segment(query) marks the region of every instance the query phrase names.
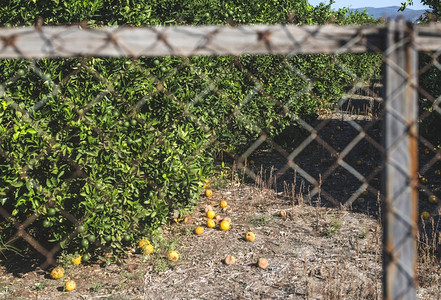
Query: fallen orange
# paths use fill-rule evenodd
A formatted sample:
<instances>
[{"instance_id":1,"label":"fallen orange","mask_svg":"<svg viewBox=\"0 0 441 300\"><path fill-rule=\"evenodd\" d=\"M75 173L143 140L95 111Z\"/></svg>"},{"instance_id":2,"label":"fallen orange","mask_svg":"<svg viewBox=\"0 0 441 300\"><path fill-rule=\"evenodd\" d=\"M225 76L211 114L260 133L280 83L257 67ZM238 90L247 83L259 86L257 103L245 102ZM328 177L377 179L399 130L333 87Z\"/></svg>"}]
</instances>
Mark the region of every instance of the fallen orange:
<instances>
[{"instance_id":1,"label":"fallen orange","mask_svg":"<svg viewBox=\"0 0 441 300\"><path fill-rule=\"evenodd\" d=\"M174 250L170 250L168 254L168 259L171 261L175 262L179 260L179 254L178 252Z\"/></svg>"},{"instance_id":2,"label":"fallen orange","mask_svg":"<svg viewBox=\"0 0 441 300\"><path fill-rule=\"evenodd\" d=\"M430 195L428 198L428 202L433 204L437 204L438 202L438 201L435 195Z\"/></svg>"},{"instance_id":3,"label":"fallen orange","mask_svg":"<svg viewBox=\"0 0 441 300\"><path fill-rule=\"evenodd\" d=\"M143 238L139 241L139 242L138 244L140 248L144 248L146 246L150 244L150 243L147 239Z\"/></svg>"},{"instance_id":4,"label":"fallen orange","mask_svg":"<svg viewBox=\"0 0 441 300\"><path fill-rule=\"evenodd\" d=\"M195 228L195 234L197 235L201 235L203 232L203 227L199 226Z\"/></svg>"},{"instance_id":5,"label":"fallen orange","mask_svg":"<svg viewBox=\"0 0 441 300\"><path fill-rule=\"evenodd\" d=\"M75 265L80 265L81 263L82 257L81 255L77 255L76 257L72 259L72 263Z\"/></svg>"},{"instance_id":6,"label":"fallen orange","mask_svg":"<svg viewBox=\"0 0 441 300\"><path fill-rule=\"evenodd\" d=\"M213 219L209 219L208 221L207 219L207 227L212 228L214 228L216 225L215 221Z\"/></svg>"},{"instance_id":7,"label":"fallen orange","mask_svg":"<svg viewBox=\"0 0 441 300\"><path fill-rule=\"evenodd\" d=\"M216 215L214 211L212 210L208 210L210 211L207 211L206 215L209 219L213 219L215 216Z\"/></svg>"},{"instance_id":8,"label":"fallen orange","mask_svg":"<svg viewBox=\"0 0 441 300\"><path fill-rule=\"evenodd\" d=\"M142 249L142 254L147 255L149 255L153 253L154 252L154 248L153 245L149 244L147 245L140 249Z\"/></svg>"},{"instance_id":9,"label":"fallen orange","mask_svg":"<svg viewBox=\"0 0 441 300\"><path fill-rule=\"evenodd\" d=\"M64 268L60 266L55 267L53 270L52 270L50 274L51 278L55 279L59 279L63 277L65 272Z\"/></svg>"},{"instance_id":10,"label":"fallen orange","mask_svg":"<svg viewBox=\"0 0 441 300\"><path fill-rule=\"evenodd\" d=\"M65 283L65 290L67 291L71 291L75 289L76 288L76 284L74 280L67 280Z\"/></svg>"},{"instance_id":11,"label":"fallen orange","mask_svg":"<svg viewBox=\"0 0 441 300\"><path fill-rule=\"evenodd\" d=\"M421 214L421 218L425 220L429 219L430 217L430 213L426 211L423 211Z\"/></svg>"},{"instance_id":12,"label":"fallen orange","mask_svg":"<svg viewBox=\"0 0 441 300\"><path fill-rule=\"evenodd\" d=\"M228 222L228 221L224 219L220 224L220 229L225 231L229 229L230 227L230 222Z\"/></svg>"},{"instance_id":13,"label":"fallen orange","mask_svg":"<svg viewBox=\"0 0 441 300\"><path fill-rule=\"evenodd\" d=\"M247 232L245 236L245 238L246 240L251 242L255 240L255 234L252 232Z\"/></svg>"}]
</instances>

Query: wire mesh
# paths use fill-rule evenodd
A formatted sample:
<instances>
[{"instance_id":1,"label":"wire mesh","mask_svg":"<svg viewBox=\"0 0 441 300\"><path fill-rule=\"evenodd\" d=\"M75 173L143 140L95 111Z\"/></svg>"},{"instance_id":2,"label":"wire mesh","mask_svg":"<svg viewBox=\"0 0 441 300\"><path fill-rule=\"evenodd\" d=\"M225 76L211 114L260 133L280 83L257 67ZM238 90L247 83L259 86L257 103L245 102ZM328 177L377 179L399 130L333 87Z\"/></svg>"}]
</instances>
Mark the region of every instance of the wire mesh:
<instances>
[{"instance_id":1,"label":"wire mesh","mask_svg":"<svg viewBox=\"0 0 441 300\"><path fill-rule=\"evenodd\" d=\"M388 153L398 148L406 158L409 152L400 142L416 135L400 112L391 108L384 110L384 90L381 78L371 78L381 68L377 65L358 75L341 54L374 51L383 54L383 63L394 71L393 80L401 76L402 82L395 87L389 82L388 98L397 100L405 87L421 94L419 120L423 126L418 137L423 152L419 169L420 182L418 186L420 197L430 199L430 203L421 202L420 206L433 217L438 216L439 202L440 161L441 155L439 133L435 130L440 123L440 97L435 84L441 70L438 51L429 52L422 43L428 34L409 40L407 36L399 36L386 47L385 27L281 26L250 26L246 27L107 28L103 29L73 28L33 28L0 30L3 47L0 54L4 59L3 64L16 64L15 72L3 75L0 90L2 106L0 135L1 187L0 226L9 235L3 246L25 242L44 257L43 268L54 265L56 254L73 242L88 244L104 251L112 250L107 239L125 240L125 227L138 228L155 220L155 212L168 205L171 218L178 218L183 210L200 191L192 188L190 176L200 180L192 171L205 165L204 153L214 147L231 162L232 168L244 171L250 180L260 184L263 178L270 178L266 185L286 194L298 188L314 202L376 214L385 198L380 174L392 166L407 174L394 198L417 186L401 161L392 162ZM299 56L313 53L334 53L324 59L348 83L335 102L319 98L318 86L323 84L316 75L299 67ZM424 64L419 70L420 86L408 75L406 68L389 58L405 44L424 51L420 55ZM380 124L386 115L404 122L402 134L385 147ZM96 227L84 232L86 221L105 214L103 205L114 215L122 216L113 224L123 229ZM416 217L400 220L411 229L401 233L412 244L415 240ZM415 286L413 270L398 267L407 281L404 293L413 293ZM312 118L295 107L306 103L305 98L317 104ZM286 82L274 82L275 74L287 74ZM227 132L245 132L246 141L242 136L224 137ZM387 203L386 210L396 217L394 203ZM182 197L182 208L172 203L172 197ZM202 61L198 55L225 55ZM389 252L392 263L396 263L395 248ZM384 135L397 133L390 128L383 128ZM70 57L60 66L58 56ZM268 64L261 54L272 54ZM90 94L83 94L91 85L95 87ZM196 136L189 142L186 131ZM63 227L64 236L53 229ZM113 61L102 56L118 56ZM169 115L160 112L167 109L173 113ZM416 213L407 207L405 214ZM410 250L410 261L416 259ZM41 229L45 238L37 233Z\"/></svg>"}]
</instances>

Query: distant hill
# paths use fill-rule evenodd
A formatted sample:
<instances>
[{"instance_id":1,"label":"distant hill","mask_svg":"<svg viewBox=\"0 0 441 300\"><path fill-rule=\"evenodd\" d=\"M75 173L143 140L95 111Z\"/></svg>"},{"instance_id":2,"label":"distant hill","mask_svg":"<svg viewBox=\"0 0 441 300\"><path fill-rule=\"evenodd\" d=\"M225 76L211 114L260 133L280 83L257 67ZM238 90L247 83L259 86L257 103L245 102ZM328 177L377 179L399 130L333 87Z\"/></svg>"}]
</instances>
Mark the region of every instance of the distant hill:
<instances>
[{"instance_id":1,"label":"distant hill","mask_svg":"<svg viewBox=\"0 0 441 300\"><path fill-rule=\"evenodd\" d=\"M391 6L389 7L376 8L372 7L366 7L366 11L367 13L375 18L378 18L383 17L386 19L395 19L399 17L399 16L403 16L406 20L415 22L416 21L417 21L420 16L424 14L426 10L414 10L407 8L402 12L398 12L399 6ZM360 12L364 10L365 8L355 8L350 10L354 11L358 11Z\"/></svg>"}]
</instances>

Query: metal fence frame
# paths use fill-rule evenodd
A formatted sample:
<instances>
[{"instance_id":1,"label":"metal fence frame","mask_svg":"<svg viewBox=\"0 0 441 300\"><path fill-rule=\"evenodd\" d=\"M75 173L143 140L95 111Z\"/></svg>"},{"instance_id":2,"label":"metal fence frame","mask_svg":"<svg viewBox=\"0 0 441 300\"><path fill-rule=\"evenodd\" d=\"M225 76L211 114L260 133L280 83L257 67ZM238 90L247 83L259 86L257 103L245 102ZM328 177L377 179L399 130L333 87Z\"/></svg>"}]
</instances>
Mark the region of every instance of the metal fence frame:
<instances>
[{"instance_id":1,"label":"metal fence frame","mask_svg":"<svg viewBox=\"0 0 441 300\"><path fill-rule=\"evenodd\" d=\"M385 108L383 123L383 141L384 153L383 190L385 210L384 223L383 278L383 295L385 299L415 299L417 282L416 276L417 264L416 233L417 235L418 171L418 114L418 51L439 51L441 47L441 24L415 25L400 20L389 22L387 26L341 26L327 25L323 26L265 25L231 27L219 26L206 26L194 27L188 26L137 28L125 27L87 28L80 25L53 27L0 28L0 58L32 58L106 56L161 56L176 55L185 57L199 55L222 55L267 54L290 55L312 53L326 53L330 54L374 52L383 53L384 66ZM292 167L292 161L288 161L288 167Z\"/></svg>"}]
</instances>

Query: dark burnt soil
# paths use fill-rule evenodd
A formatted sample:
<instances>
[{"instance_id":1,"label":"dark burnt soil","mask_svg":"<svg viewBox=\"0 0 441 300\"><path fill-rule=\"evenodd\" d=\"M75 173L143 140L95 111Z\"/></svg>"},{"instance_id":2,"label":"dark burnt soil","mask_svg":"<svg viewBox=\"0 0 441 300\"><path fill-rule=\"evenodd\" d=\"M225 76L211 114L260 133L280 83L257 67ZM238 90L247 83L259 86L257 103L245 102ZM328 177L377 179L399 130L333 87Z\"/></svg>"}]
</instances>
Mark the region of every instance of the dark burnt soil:
<instances>
[{"instance_id":1,"label":"dark burnt soil","mask_svg":"<svg viewBox=\"0 0 441 300\"><path fill-rule=\"evenodd\" d=\"M291 189L295 181L295 191L302 189L305 195L311 194L313 201L317 201L319 191L321 204L328 207L337 207L343 205L357 212L365 213L369 215L377 215L379 210L379 199L378 194L381 188L380 183L382 169L381 144L381 120L363 119L349 121L337 116L333 118L321 119L311 125L318 137L313 139L311 134L302 133L302 142L290 147L288 142L285 146L277 145L273 151L258 151L249 157L247 166L257 174L264 172L264 177L269 178L271 172L276 178L275 188L279 191L287 190L287 184L291 184L288 189ZM289 164L289 158L295 166L296 172Z\"/></svg>"}]
</instances>

